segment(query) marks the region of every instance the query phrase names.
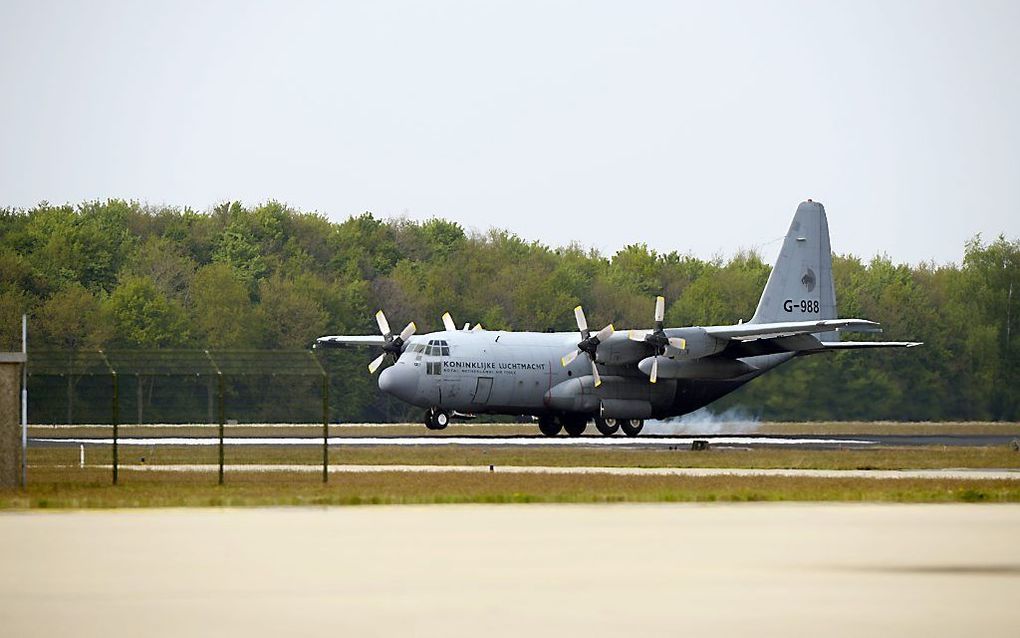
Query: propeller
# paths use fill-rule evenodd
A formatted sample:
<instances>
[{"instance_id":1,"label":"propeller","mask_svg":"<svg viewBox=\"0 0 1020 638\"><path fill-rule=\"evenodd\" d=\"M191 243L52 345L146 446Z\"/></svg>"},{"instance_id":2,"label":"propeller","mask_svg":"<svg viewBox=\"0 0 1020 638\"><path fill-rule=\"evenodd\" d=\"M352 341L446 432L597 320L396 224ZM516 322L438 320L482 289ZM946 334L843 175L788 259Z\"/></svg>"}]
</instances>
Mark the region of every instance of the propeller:
<instances>
[{"instance_id":1,"label":"propeller","mask_svg":"<svg viewBox=\"0 0 1020 638\"><path fill-rule=\"evenodd\" d=\"M446 331L456 331L457 329L456 325L453 320L449 312L443 313L442 320L443 324Z\"/></svg>"},{"instance_id":2,"label":"propeller","mask_svg":"<svg viewBox=\"0 0 1020 638\"><path fill-rule=\"evenodd\" d=\"M443 324L446 331L457 331L458 329L452 317L448 311L442 317ZM475 324L474 328L472 328L470 322L466 322L461 330L465 332L472 331L476 332L485 330L480 324Z\"/></svg>"},{"instance_id":3,"label":"propeller","mask_svg":"<svg viewBox=\"0 0 1020 638\"><path fill-rule=\"evenodd\" d=\"M680 351L686 349L686 340L678 337L669 337L665 334L663 322L664 318L665 302L663 296L656 296L654 320L655 328L651 331L631 331L627 334L629 339L650 344L654 349L653 361L649 377L651 383L657 382L659 356L665 355L671 358Z\"/></svg>"},{"instance_id":4,"label":"propeller","mask_svg":"<svg viewBox=\"0 0 1020 638\"><path fill-rule=\"evenodd\" d=\"M609 324L593 336L590 332L582 307L579 305L573 309L582 340L577 345L577 349L571 351L561 358L561 363L565 367L575 360L582 352L586 354L590 360L595 388L601 384L601 378L596 365L596 355L598 345L610 337L614 331L613 325Z\"/></svg>"},{"instance_id":5,"label":"propeller","mask_svg":"<svg viewBox=\"0 0 1020 638\"><path fill-rule=\"evenodd\" d=\"M394 336L391 331L389 324L382 310L379 310L375 316L379 328L385 340L383 347L384 352L371 362L368 366L370 374L374 374L382 364L388 355L395 361L403 351L403 347L407 339L415 333L416 329L414 322L410 322L398 335Z\"/></svg>"}]
</instances>

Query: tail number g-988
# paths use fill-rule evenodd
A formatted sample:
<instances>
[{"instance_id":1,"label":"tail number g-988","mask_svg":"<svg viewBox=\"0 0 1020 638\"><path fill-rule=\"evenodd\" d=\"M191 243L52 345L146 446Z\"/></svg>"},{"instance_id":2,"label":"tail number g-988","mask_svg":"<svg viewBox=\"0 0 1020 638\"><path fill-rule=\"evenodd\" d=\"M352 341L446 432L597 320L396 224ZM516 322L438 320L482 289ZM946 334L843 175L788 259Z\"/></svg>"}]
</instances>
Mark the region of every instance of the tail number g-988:
<instances>
[{"instance_id":1,"label":"tail number g-988","mask_svg":"<svg viewBox=\"0 0 1020 638\"><path fill-rule=\"evenodd\" d=\"M791 313L798 310L802 313L819 313L819 300L808 300L802 299L798 301L790 299L786 299L783 304L784 311Z\"/></svg>"}]
</instances>

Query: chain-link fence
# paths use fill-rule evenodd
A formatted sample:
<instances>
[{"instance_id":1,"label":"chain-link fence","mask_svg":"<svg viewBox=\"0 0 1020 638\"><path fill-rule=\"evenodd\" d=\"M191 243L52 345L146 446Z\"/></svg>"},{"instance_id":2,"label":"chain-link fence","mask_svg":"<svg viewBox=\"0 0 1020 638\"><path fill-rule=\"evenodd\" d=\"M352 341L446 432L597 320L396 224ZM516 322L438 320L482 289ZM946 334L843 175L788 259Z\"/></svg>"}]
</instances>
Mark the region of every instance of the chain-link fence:
<instances>
[{"instance_id":1,"label":"chain-link fence","mask_svg":"<svg viewBox=\"0 0 1020 638\"><path fill-rule=\"evenodd\" d=\"M328 479L329 373L314 351L192 350L91 350L57 351L38 350L28 353L28 412L32 426L94 425L99 433L109 431L109 437L95 437L100 440L110 439L110 463L114 482L118 482L120 430L124 425L150 426L154 424L217 424L217 465L221 484L225 454L224 427L229 423L321 423L323 482Z\"/></svg>"}]
</instances>

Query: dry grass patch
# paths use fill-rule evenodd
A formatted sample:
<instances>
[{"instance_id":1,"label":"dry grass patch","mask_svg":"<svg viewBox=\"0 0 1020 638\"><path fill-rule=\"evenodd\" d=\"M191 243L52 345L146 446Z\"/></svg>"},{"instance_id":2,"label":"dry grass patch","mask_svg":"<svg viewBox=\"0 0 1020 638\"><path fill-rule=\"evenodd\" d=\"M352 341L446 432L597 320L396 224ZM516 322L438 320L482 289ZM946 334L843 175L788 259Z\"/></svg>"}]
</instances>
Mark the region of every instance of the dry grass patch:
<instances>
[{"instance_id":1,"label":"dry grass patch","mask_svg":"<svg viewBox=\"0 0 1020 638\"><path fill-rule=\"evenodd\" d=\"M109 486L109 473L92 470L72 481L62 472L50 469L38 472L29 490L0 490L0 508L94 508L207 506L341 505L423 503L568 503L751 501L946 502L1020 502L1020 484L1015 481L997 481L838 479L775 477L660 477L589 475L535 475L390 472L334 475L325 486L316 475L293 473L231 473L225 486L217 486L215 473L123 473L121 486Z\"/></svg>"},{"instance_id":2,"label":"dry grass patch","mask_svg":"<svg viewBox=\"0 0 1020 638\"><path fill-rule=\"evenodd\" d=\"M817 450L798 448L713 449L695 453L686 448L677 449L554 447L487 447L450 445L446 446L332 446L329 451L331 464L385 465L484 465L646 467L719 467L797 469L875 469L1020 468L1020 454L1005 445L990 447L931 446L927 447L876 447L863 449ZM125 465L144 464L206 464L218 462L218 448L214 446L125 446L120 446L120 462ZM225 461L229 464L322 464L322 448L312 443L308 446L226 446ZM50 466L77 466L79 451L76 447L30 447L28 459L31 469ZM87 446L86 464L110 464L112 459L109 446Z\"/></svg>"}]
</instances>

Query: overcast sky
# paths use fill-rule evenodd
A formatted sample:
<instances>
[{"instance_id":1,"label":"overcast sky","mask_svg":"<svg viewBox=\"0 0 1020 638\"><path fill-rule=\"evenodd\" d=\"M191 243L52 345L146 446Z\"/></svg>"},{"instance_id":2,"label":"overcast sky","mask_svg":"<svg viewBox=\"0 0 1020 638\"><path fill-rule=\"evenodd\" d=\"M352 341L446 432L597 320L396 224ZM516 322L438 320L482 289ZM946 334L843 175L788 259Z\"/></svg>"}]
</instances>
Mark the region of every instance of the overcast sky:
<instances>
[{"instance_id":1,"label":"overcast sky","mask_svg":"<svg viewBox=\"0 0 1020 638\"><path fill-rule=\"evenodd\" d=\"M967 237L1020 236L1020 2L351 2L54 2L1 0L0 16L0 207L119 197L205 209L230 198L253 204L271 198L339 220L366 210L379 216L444 217L481 231L496 226L555 246L574 241L610 253L634 241L706 257L757 247L771 259L799 201L811 197L827 205L834 251L867 257L884 252L897 261L960 261Z\"/></svg>"}]
</instances>

